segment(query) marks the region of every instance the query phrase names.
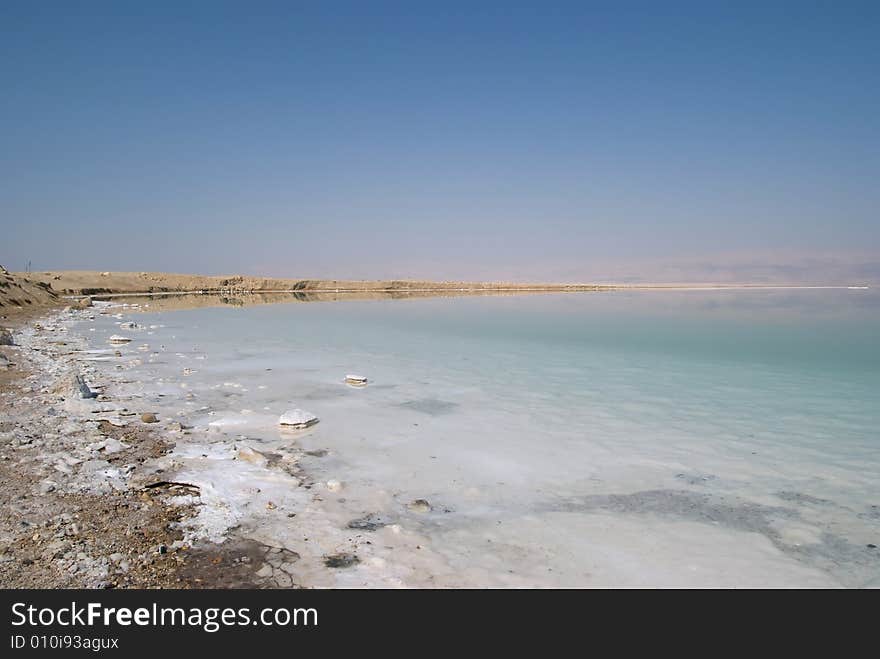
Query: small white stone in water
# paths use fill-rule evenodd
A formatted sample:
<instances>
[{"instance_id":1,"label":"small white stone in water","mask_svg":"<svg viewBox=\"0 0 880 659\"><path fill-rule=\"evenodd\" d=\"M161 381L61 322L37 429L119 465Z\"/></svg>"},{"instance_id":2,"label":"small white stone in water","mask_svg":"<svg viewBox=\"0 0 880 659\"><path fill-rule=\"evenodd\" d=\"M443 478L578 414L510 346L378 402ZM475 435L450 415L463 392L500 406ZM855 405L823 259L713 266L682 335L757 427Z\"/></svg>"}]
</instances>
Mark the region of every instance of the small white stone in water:
<instances>
[{"instance_id":1,"label":"small white stone in water","mask_svg":"<svg viewBox=\"0 0 880 659\"><path fill-rule=\"evenodd\" d=\"M345 377L345 382L352 385L362 386L367 384L367 378L364 376L353 374L347 374Z\"/></svg>"},{"instance_id":2,"label":"small white stone in water","mask_svg":"<svg viewBox=\"0 0 880 659\"><path fill-rule=\"evenodd\" d=\"M119 335L113 335L109 338L109 342L115 344L128 343L132 340L131 338Z\"/></svg>"},{"instance_id":3,"label":"small white stone in water","mask_svg":"<svg viewBox=\"0 0 880 659\"><path fill-rule=\"evenodd\" d=\"M300 409L295 409L286 412L281 415L278 422L283 426L289 426L295 428L305 428L317 423L318 419L315 415Z\"/></svg>"},{"instance_id":4,"label":"small white stone in water","mask_svg":"<svg viewBox=\"0 0 880 659\"><path fill-rule=\"evenodd\" d=\"M327 489L332 492L337 492L341 490L343 486L341 482L337 480L328 480L326 484Z\"/></svg>"}]
</instances>

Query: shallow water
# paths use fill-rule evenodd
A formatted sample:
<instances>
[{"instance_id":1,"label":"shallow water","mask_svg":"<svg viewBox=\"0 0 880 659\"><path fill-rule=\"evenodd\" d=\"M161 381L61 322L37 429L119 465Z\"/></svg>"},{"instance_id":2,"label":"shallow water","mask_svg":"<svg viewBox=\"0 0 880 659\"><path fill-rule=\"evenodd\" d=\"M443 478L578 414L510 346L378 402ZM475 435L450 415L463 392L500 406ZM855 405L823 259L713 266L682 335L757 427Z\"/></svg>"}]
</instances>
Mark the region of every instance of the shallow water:
<instances>
[{"instance_id":1,"label":"shallow water","mask_svg":"<svg viewBox=\"0 0 880 659\"><path fill-rule=\"evenodd\" d=\"M151 409L210 431L212 446L242 438L272 450L293 443L303 449L328 451L301 459L306 470L320 480L340 480L342 488L323 491L320 506L334 525L371 514L420 540L400 544L380 527L374 562L338 572L322 585L387 585L383 571L401 585L556 586L880 586L880 540L880 297L873 291L825 291L664 291L280 304L124 315L149 328L133 332L124 358L144 361L127 369L115 392L148 400ZM278 432L277 415L297 406L320 416L320 424L295 436ZM122 320L100 315L85 333L96 348L104 348ZM265 539L305 532L253 517L248 528ZM180 439L177 453L190 458L187 469L197 476L204 443L189 453ZM357 389L342 382L348 372L368 376L369 386ZM431 512L416 513L405 505L415 499L429 500ZM224 462L209 467L221 491ZM239 522L250 513L235 511Z\"/></svg>"}]
</instances>

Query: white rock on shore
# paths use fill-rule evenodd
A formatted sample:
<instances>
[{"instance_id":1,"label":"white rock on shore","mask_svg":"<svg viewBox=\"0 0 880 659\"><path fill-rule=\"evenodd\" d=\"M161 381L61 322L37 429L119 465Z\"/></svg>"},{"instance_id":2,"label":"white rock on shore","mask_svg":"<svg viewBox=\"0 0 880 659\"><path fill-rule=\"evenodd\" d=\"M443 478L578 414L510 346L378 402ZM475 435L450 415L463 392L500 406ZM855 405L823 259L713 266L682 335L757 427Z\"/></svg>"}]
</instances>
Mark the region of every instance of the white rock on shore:
<instances>
[{"instance_id":1,"label":"white rock on shore","mask_svg":"<svg viewBox=\"0 0 880 659\"><path fill-rule=\"evenodd\" d=\"M347 374L345 377L345 383L356 386L363 386L367 384L367 377L355 374Z\"/></svg>"},{"instance_id":2,"label":"white rock on shore","mask_svg":"<svg viewBox=\"0 0 880 659\"><path fill-rule=\"evenodd\" d=\"M112 344L120 344L129 343L132 339L128 337L117 335L113 335L107 340Z\"/></svg>"},{"instance_id":3,"label":"white rock on shore","mask_svg":"<svg viewBox=\"0 0 880 659\"><path fill-rule=\"evenodd\" d=\"M280 425L299 429L308 427L318 423L319 419L315 415L300 409L296 409L285 412L281 415L278 422Z\"/></svg>"}]
</instances>

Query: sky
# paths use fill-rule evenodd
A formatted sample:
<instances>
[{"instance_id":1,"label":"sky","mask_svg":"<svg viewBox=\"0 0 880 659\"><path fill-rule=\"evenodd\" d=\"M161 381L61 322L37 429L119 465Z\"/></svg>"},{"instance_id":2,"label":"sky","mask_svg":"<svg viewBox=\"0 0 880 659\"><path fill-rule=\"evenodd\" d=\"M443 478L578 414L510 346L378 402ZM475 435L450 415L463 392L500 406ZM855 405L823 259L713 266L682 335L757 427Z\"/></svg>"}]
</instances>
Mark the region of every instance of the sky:
<instances>
[{"instance_id":1,"label":"sky","mask_svg":"<svg viewBox=\"0 0 880 659\"><path fill-rule=\"evenodd\" d=\"M880 3L874 2L405 2L2 2L0 13L0 263L12 270L84 269L345 278L504 279L526 281L880 280Z\"/></svg>"}]
</instances>

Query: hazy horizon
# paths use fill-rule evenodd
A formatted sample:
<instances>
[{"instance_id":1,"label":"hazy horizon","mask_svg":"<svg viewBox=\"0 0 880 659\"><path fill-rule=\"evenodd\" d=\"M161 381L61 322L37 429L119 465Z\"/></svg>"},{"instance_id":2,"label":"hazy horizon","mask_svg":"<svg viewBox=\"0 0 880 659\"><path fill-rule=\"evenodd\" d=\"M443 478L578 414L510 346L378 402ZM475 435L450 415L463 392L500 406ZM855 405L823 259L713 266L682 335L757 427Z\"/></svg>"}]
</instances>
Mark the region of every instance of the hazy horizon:
<instances>
[{"instance_id":1,"label":"hazy horizon","mask_svg":"<svg viewBox=\"0 0 880 659\"><path fill-rule=\"evenodd\" d=\"M705 3L540 3L447 3L434 7L387 3L293 6L288 3L48 3L5 2L0 8L0 79L6 92L0 111L0 263L9 269L144 271L324 278L639 282L880 283L880 93L879 4L855 1L823 7L781 2L710 6Z\"/></svg>"}]
</instances>

